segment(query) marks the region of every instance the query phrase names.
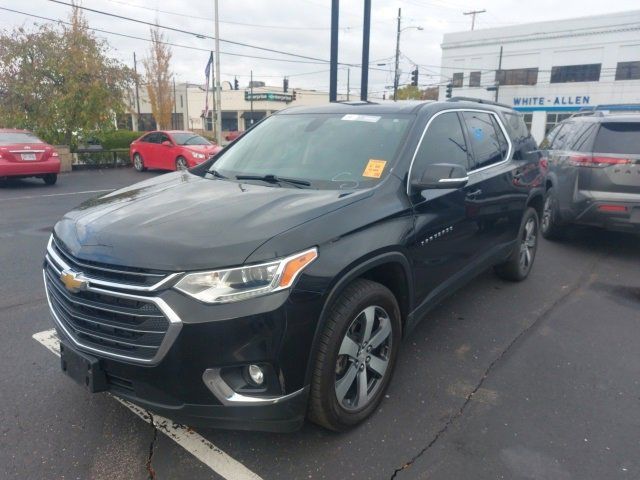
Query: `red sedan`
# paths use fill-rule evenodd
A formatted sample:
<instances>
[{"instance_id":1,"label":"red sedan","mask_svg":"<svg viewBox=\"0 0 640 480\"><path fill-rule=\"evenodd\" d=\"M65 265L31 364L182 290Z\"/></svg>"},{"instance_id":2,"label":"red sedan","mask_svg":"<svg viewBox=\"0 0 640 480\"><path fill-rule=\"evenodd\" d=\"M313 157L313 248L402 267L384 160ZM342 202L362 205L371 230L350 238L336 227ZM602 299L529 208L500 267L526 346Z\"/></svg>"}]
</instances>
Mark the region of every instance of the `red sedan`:
<instances>
[{"instance_id":1,"label":"red sedan","mask_svg":"<svg viewBox=\"0 0 640 480\"><path fill-rule=\"evenodd\" d=\"M221 148L198 135L187 131L155 131L146 134L130 144L130 156L135 169L141 171L149 168L167 170L175 170L192 167L203 162L219 152Z\"/></svg>"},{"instance_id":2,"label":"red sedan","mask_svg":"<svg viewBox=\"0 0 640 480\"><path fill-rule=\"evenodd\" d=\"M35 177L42 178L47 185L55 185L60 169L60 160L54 148L41 140L29 131L13 129L0 129L0 178L16 178Z\"/></svg>"}]
</instances>

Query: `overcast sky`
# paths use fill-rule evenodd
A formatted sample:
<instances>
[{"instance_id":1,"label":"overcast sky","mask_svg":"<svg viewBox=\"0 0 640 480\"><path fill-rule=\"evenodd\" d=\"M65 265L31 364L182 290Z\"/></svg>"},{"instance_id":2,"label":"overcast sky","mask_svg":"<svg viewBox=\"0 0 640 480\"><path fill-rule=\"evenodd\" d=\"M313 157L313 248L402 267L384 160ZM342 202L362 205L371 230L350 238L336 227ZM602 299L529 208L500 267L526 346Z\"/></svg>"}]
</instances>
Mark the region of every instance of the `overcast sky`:
<instances>
[{"instance_id":1,"label":"overcast sky","mask_svg":"<svg viewBox=\"0 0 640 480\"><path fill-rule=\"evenodd\" d=\"M440 47L443 33L468 30L471 18L461 13L475 9L487 9L476 20L476 29L608 13L638 8L638 0L597 1L593 0L454 0L372 0L372 15L370 56L371 66L369 90L376 96L392 83L397 11L402 8L402 27L421 26L425 30L407 29L401 35L401 83L408 83L413 64L420 64L420 84L438 83L439 79ZM321 59L329 60L331 0L220 0L220 38ZM288 62L258 59L221 54L222 80L232 80L237 75L242 88L248 83L250 71L254 71L254 80L262 80L268 84L281 85L283 75L290 75L290 88L311 88L327 91L329 82L328 63L302 63L311 61L221 42L220 52L293 60ZM83 0L81 4L85 7L207 35L213 35L213 0ZM340 62L359 64L361 60L363 0L342 0L340 12ZM208 52L173 46L173 68L178 81L203 83ZM149 26L86 11L86 16L92 28L149 39ZM71 8L45 0L0 0L0 6L54 19L67 19ZM148 53L149 42L101 32L96 34L108 40L112 48L112 55L132 67L134 50L139 59ZM168 42L205 50L213 48L213 40L199 38L191 34L165 31ZM9 29L46 21L21 14L0 11L0 28ZM359 67L350 67L351 92L358 95L360 79ZM339 69L339 92L347 92L347 67Z\"/></svg>"}]
</instances>

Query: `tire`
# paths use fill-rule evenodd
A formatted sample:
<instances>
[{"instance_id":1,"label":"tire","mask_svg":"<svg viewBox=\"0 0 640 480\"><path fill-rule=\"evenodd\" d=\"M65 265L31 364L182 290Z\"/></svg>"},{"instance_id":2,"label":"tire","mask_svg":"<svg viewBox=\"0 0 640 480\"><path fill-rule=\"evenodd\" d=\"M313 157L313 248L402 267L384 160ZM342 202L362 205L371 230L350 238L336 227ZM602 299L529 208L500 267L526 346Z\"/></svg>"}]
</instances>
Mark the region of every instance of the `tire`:
<instances>
[{"instance_id":1,"label":"tire","mask_svg":"<svg viewBox=\"0 0 640 480\"><path fill-rule=\"evenodd\" d=\"M498 276L506 280L519 282L527 278L533 265L535 258L539 241L539 220L537 212L534 208L528 207L524 214L519 231L517 243L507 261L494 267L494 270Z\"/></svg>"},{"instance_id":2,"label":"tire","mask_svg":"<svg viewBox=\"0 0 640 480\"><path fill-rule=\"evenodd\" d=\"M146 170L143 159L139 153L135 153L133 156L133 165L135 170L139 172L142 172Z\"/></svg>"},{"instance_id":3,"label":"tire","mask_svg":"<svg viewBox=\"0 0 640 480\"><path fill-rule=\"evenodd\" d=\"M183 170L185 170L189 168L187 160L182 156L178 156L176 160L176 171Z\"/></svg>"},{"instance_id":4,"label":"tire","mask_svg":"<svg viewBox=\"0 0 640 480\"><path fill-rule=\"evenodd\" d=\"M552 187L546 192L540 229L543 237L550 240L557 240L562 238L564 233L564 227L560 224L559 215L558 200L554 188Z\"/></svg>"},{"instance_id":5,"label":"tire","mask_svg":"<svg viewBox=\"0 0 640 480\"><path fill-rule=\"evenodd\" d=\"M42 178L45 184L48 185L52 185L56 184L57 180L57 174L47 174L42 177Z\"/></svg>"},{"instance_id":6,"label":"tire","mask_svg":"<svg viewBox=\"0 0 640 480\"><path fill-rule=\"evenodd\" d=\"M321 334L311 381L310 399L308 416L311 421L328 429L336 431L346 430L362 422L375 411L382 399L391 378L396 361L401 339L401 318L398 303L391 291L382 285L365 279L357 279L347 287L330 308L325 326ZM368 320L372 318L368 346L365 342ZM366 385L368 389L361 398L360 385Z\"/></svg>"}]
</instances>

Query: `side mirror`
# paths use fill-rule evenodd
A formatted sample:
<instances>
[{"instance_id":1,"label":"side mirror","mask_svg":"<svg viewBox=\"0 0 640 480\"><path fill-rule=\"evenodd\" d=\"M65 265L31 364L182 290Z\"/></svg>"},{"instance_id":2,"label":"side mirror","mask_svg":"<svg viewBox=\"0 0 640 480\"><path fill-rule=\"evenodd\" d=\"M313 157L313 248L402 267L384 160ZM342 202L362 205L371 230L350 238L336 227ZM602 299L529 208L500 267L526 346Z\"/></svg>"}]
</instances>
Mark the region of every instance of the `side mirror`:
<instances>
[{"instance_id":1,"label":"side mirror","mask_svg":"<svg viewBox=\"0 0 640 480\"><path fill-rule=\"evenodd\" d=\"M163 147L164 146L168 146L169 147L173 146L172 142L168 140L166 140L162 142Z\"/></svg>"},{"instance_id":2,"label":"side mirror","mask_svg":"<svg viewBox=\"0 0 640 480\"><path fill-rule=\"evenodd\" d=\"M459 165L441 163L443 164L435 164L427 166L421 177L411 181L411 187L416 191L420 191L430 189L455 189L463 187L467 184L469 178L466 169Z\"/></svg>"}]
</instances>

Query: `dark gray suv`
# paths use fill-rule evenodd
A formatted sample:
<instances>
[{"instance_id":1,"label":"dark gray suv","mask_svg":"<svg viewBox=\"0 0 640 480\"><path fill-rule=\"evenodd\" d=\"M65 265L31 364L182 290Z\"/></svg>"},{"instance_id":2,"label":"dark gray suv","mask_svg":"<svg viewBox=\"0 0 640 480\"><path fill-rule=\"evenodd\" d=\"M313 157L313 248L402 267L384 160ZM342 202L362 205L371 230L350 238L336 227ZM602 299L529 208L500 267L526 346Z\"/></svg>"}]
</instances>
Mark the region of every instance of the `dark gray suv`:
<instances>
[{"instance_id":1,"label":"dark gray suv","mask_svg":"<svg viewBox=\"0 0 640 480\"><path fill-rule=\"evenodd\" d=\"M578 115L564 121L551 131L540 147L545 153L548 164L545 202L541 224L541 233L547 238L561 238L565 226L570 223L598 226L617 231L640 233L640 114L609 114L602 111Z\"/></svg>"}]
</instances>

